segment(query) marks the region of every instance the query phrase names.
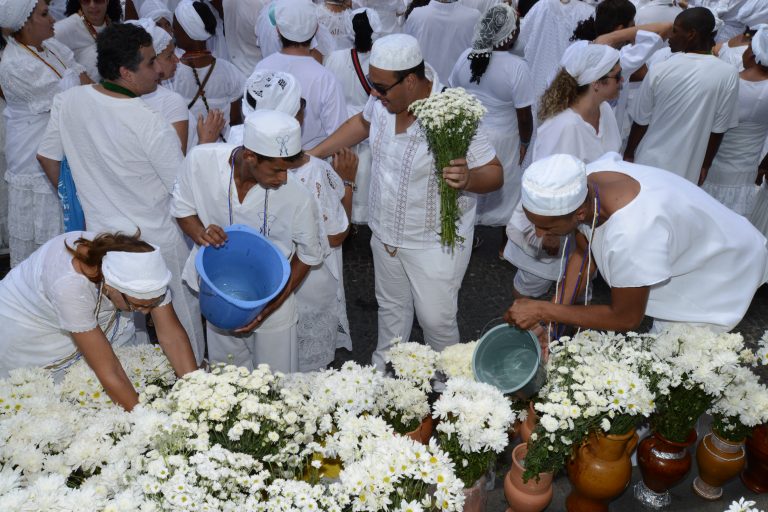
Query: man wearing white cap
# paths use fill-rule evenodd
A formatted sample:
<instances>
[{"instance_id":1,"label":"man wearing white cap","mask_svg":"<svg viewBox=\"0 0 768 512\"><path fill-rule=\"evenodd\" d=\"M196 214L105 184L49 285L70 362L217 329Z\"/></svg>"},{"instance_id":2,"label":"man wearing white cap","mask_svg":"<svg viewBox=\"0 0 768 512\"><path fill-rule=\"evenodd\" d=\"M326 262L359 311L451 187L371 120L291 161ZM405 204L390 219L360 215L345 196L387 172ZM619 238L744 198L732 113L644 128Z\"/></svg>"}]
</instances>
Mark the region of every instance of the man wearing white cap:
<instances>
[{"instance_id":1,"label":"man wearing white cap","mask_svg":"<svg viewBox=\"0 0 768 512\"><path fill-rule=\"evenodd\" d=\"M313 4L308 0L279 0L275 6L275 18L277 29L283 46L282 50L263 59L257 66L256 70L272 70L288 72L297 78L308 107L305 112L301 146L306 150L313 148L332 133L347 119L346 102L341 86L332 72L321 65L310 55L310 43L318 29L317 15Z\"/></svg>"},{"instance_id":2,"label":"man wearing white cap","mask_svg":"<svg viewBox=\"0 0 768 512\"><path fill-rule=\"evenodd\" d=\"M617 153L609 153L589 166L569 155L554 155L534 163L524 173L522 185L523 208L539 234L565 235L578 230L576 248L572 253L561 289L568 298L572 295L583 258L592 259L611 289L611 303L606 305L570 305L526 299L517 299L504 316L507 321L527 330L548 322L602 330L629 331L637 328L646 314L654 318L654 332L671 323L685 323L705 326L717 332L732 330L745 314L758 287L768 280L768 250L765 239L745 218L734 213L690 182L661 169L624 162Z\"/></svg>"},{"instance_id":3,"label":"man wearing white cap","mask_svg":"<svg viewBox=\"0 0 768 512\"><path fill-rule=\"evenodd\" d=\"M371 172L369 225L373 233L371 244L374 260L376 295L379 306L378 323L378 345L372 359L378 368L384 369L384 354L395 337L409 338L415 309L426 340L437 351L460 341L456 317L458 292L470 258L471 248L465 245L450 250L442 247L439 237L440 212L433 158L423 132L407 109L412 102L440 92L443 88L433 70L425 64L416 38L403 34L394 34L377 40L373 46L369 62L371 97L362 113L352 117L336 132L313 151L316 156L327 157L343 147L352 146L369 137L373 164ZM453 160L450 167L443 169L443 177L451 187L471 193L486 193L500 188L503 181L501 165L481 128L472 142L465 158ZM458 235L469 241L473 239L476 201L473 195L462 194L459 201L463 212L458 225Z\"/></svg>"},{"instance_id":4,"label":"man wearing white cap","mask_svg":"<svg viewBox=\"0 0 768 512\"><path fill-rule=\"evenodd\" d=\"M733 66L711 55L716 20L707 8L690 8L677 16L669 41L671 50L676 53L666 61L651 66L629 111L633 121L624 156L629 161L666 169L697 184L703 183L708 169L716 154L725 131L738 125L738 70Z\"/></svg>"},{"instance_id":5,"label":"man wearing white cap","mask_svg":"<svg viewBox=\"0 0 768 512\"><path fill-rule=\"evenodd\" d=\"M271 110L258 110L246 119L243 146L228 144L210 144L194 148L187 157L173 193L171 212L185 232L198 246L219 245L225 242L226 235L221 226L244 224L254 227L276 244L290 261L291 275L285 288L259 315L252 323L233 332L219 329L209 323L207 329L209 356L212 361L230 363L251 369L262 363L269 364L273 371L298 372L297 322L298 318L294 292L304 279L312 266L321 264L328 251L328 244L321 233L318 207L308 190L288 176L289 171L304 155L301 148L301 129L298 121L288 114ZM197 287L197 277L194 268L195 249L185 266L185 279L190 286Z\"/></svg>"}]
</instances>

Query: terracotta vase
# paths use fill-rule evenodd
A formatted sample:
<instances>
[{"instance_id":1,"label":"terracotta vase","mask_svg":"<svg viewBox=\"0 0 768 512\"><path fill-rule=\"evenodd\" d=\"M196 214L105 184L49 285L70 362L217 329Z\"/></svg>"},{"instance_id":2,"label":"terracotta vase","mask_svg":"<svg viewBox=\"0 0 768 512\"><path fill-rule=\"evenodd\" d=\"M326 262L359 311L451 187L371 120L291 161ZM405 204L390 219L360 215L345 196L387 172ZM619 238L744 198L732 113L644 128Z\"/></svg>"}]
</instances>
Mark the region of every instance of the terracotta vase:
<instances>
[{"instance_id":1,"label":"terracotta vase","mask_svg":"<svg viewBox=\"0 0 768 512\"><path fill-rule=\"evenodd\" d=\"M520 427L519 432L520 437L523 443L527 443L530 438L531 434L537 425L538 419L536 412L534 408L533 402L531 402L528 409L528 413L525 421L521 423Z\"/></svg>"},{"instance_id":2,"label":"terracotta vase","mask_svg":"<svg viewBox=\"0 0 768 512\"><path fill-rule=\"evenodd\" d=\"M722 485L740 473L745 464L744 440L737 442L728 441L720 437L713 431L706 435L700 442L697 448L696 457L699 473L693 483L693 489L701 497L708 500L718 500L723 494Z\"/></svg>"},{"instance_id":3,"label":"terracotta vase","mask_svg":"<svg viewBox=\"0 0 768 512\"><path fill-rule=\"evenodd\" d=\"M429 415L424 418L419 426L414 430L405 434L408 437L422 444L427 445L432 434L434 425L433 418Z\"/></svg>"},{"instance_id":4,"label":"terracotta vase","mask_svg":"<svg viewBox=\"0 0 768 512\"><path fill-rule=\"evenodd\" d=\"M568 512L607 512L609 502L624 492L631 479L632 467L630 457L638 442L638 436L633 429L625 435L606 435L601 432L591 434L586 442L576 450L574 456L567 464L567 472L572 485L572 491L565 502Z\"/></svg>"},{"instance_id":5,"label":"terracotta vase","mask_svg":"<svg viewBox=\"0 0 768 512\"><path fill-rule=\"evenodd\" d=\"M484 476L477 480L473 486L469 488L465 488L463 491L465 498L463 512L484 512L486 507L488 495L486 488L486 477Z\"/></svg>"},{"instance_id":6,"label":"terracotta vase","mask_svg":"<svg viewBox=\"0 0 768 512\"><path fill-rule=\"evenodd\" d=\"M524 460L528 450L527 444L523 443L516 446L512 452L512 465L504 479L504 493L509 506L506 512L539 512L545 509L552 499L553 493L552 483L553 473L540 473L537 478L532 478L527 482L523 482Z\"/></svg>"},{"instance_id":7,"label":"terracotta vase","mask_svg":"<svg viewBox=\"0 0 768 512\"><path fill-rule=\"evenodd\" d=\"M697 432L692 428L685 442L680 443L667 440L656 431L641 441L638 447L637 459L643 479L635 485L635 497L645 505L651 508L662 508L668 506L671 502L671 495L669 489L683 480L690 469L693 460L688 447L694 444L697 438Z\"/></svg>"},{"instance_id":8,"label":"terracotta vase","mask_svg":"<svg viewBox=\"0 0 768 512\"><path fill-rule=\"evenodd\" d=\"M745 444L746 448L746 469L741 475L741 479L745 486L755 493L768 493L768 423L755 428L752 433L747 439Z\"/></svg>"}]
</instances>

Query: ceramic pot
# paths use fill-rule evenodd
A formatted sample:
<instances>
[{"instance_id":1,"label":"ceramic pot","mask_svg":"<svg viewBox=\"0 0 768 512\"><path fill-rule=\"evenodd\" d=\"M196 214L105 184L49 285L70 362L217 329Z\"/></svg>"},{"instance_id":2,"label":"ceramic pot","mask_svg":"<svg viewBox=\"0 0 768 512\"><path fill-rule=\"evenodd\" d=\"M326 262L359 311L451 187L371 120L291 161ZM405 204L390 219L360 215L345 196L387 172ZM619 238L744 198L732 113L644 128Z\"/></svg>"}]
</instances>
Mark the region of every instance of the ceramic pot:
<instances>
[{"instance_id":1,"label":"ceramic pot","mask_svg":"<svg viewBox=\"0 0 768 512\"><path fill-rule=\"evenodd\" d=\"M569 512L607 512L609 502L624 492L631 479L632 467L630 457L638 442L638 436L633 429L625 435L607 435L601 432L591 434L585 443L577 449L567 465L567 472L572 485L572 490L566 501L566 507Z\"/></svg>"},{"instance_id":2,"label":"ceramic pot","mask_svg":"<svg viewBox=\"0 0 768 512\"><path fill-rule=\"evenodd\" d=\"M504 493L509 506L506 512L539 512L545 509L552 499L553 493L552 483L553 473L540 473L537 478L532 478L527 482L523 482L524 460L528 450L527 444L523 443L516 446L512 452L512 465L504 479Z\"/></svg>"},{"instance_id":3,"label":"ceramic pot","mask_svg":"<svg viewBox=\"0 0 768 512\"><path fill-rule=\"evenodd\" d=\"M741 479L745 486L755 493L768 493L768 423L754 428L751 436L747 437L745 445L746 449L746 469L741 475Z\"/></svg>"},{"instance_id":4,"label":"ceramic pot","mask_svg":"<svg viewBox=\"0 0 768 512\"><path fill-rule=\"evenodd\" d=\"M533 402L531 402L528 409L528 413L525 421L521 423L520 427L519 432L520 437L523 443L527 443L530 438L531 434L537 425L538 419L536 412L534 408Z\"/></svg>"},{"instance_id":5,"label":"ceramic pot","mask_svg":"<svg viewBox=\"0 0 768 512\"><path fill-rule=\"evenodd\" d=\"M693 483L693 489L701 497L708 500L718 500L723 494L722 485L740 473L745 464L744 440L737 442L728 441L720 437L713 431L706 435L700 442L697 448L696 457L699 473Z\"/></svg>"},{"instance_id":6,"label":"ceramic pot","mask_svg":"<svg viewBox=\"0 0 768 512\"><path fill-rule=\"evenodd\" d=\"M669 489L684 479L692 464L692 457L688 449L697 440L697 432L692 428L685 442L680 443L667 440L656 431L641 441L638 447L637 459L643 479L635 485L635 497L647 507L659 509L668 506L671 502L671 495Z\"/></svg>"},{"instance_id":7,"label":"ceramic pot","mask_svg":"<svg viewBox=\"0 0 768 512\"><path fill-rule=\"evenodd\" d=\"M486 476L483 476L477 480L473 486L469 488L465 488L463 491L465 498L463 512L484 512L486 507L488 497L486 487Z\"/></svg>"},{"instance_id":8,"label":"ceramic pot","mask_svg":"<svg viewBox=\"0 0 768 512\"><path fill-rule=\"evenodd\" d=\"M424 418L419 426L414 430L405 434L405 435L413 440L425 445L427 445L432 434L434 425L433 418L429 415Z\"/></svg>"}]
</instances>

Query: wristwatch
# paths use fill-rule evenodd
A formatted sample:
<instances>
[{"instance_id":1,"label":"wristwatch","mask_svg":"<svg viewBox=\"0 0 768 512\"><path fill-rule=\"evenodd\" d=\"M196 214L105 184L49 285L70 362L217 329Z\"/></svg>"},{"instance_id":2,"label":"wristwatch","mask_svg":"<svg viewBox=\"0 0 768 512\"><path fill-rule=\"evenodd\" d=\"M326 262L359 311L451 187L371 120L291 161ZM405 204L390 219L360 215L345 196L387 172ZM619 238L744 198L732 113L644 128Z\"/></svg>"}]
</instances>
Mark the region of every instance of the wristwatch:
<instances>
[{"instance_id":1,"label":"wristwatch","mask_svg":"<svg viewBox=\"0 0 768 512\"><path fill-rule=\"evenodd\" d=\"M347 180L343 180L343 184L346 188L346 186L351 187L351 188L353 192L357 191L356 183L353 181Z\"/></svg>"}]
</instances>

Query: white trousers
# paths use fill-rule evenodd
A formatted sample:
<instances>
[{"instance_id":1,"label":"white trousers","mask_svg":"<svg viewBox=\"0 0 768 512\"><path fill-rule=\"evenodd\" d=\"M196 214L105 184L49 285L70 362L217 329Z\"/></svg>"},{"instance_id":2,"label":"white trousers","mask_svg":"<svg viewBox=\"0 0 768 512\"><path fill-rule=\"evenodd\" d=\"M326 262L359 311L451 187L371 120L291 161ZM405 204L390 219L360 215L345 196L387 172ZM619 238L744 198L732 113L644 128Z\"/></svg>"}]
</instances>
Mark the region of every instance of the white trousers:
<instances>
[{"instance_id":1,"label":"white trousers","mask_svg":"<svg viewBox=\"0 0 768 512\"><path fill-rule=\"evenodd\" d=\"M298 371L298 357L297 328L296 323L282 330L272 330L264 332L256 331L246 335L237 335L229 331L222 330L207 322L207 334L208 352L211 363L222 363L245 367L251 371L260 364L268 364L273 372L293 373Z\"/></svg>"},{"instance_id":2,"label":"white trousers","mask_svg":"<svg viewBox=\"0 0 768 512\"><path fill-rule=\"evenodd\" d=\"M371 239L375 277L375 291L378 304L378 341L377 348L372 357L373 364L382 372L385 368L384 355L389 349L394 338L399 337L407 341L412 328L414 311L423 330L425 342L438 352L460 341L457 319L457 303L459 290L471 256L471 246L457 247L452 251L443 248L423 249L409 249L399 248L392 257L379 238L373 235ZM471 241L473 234L467 234L467 241Z\"/></svg>"}]
</instances>

